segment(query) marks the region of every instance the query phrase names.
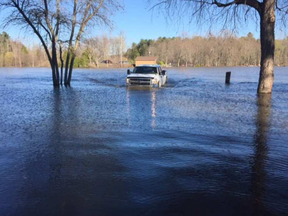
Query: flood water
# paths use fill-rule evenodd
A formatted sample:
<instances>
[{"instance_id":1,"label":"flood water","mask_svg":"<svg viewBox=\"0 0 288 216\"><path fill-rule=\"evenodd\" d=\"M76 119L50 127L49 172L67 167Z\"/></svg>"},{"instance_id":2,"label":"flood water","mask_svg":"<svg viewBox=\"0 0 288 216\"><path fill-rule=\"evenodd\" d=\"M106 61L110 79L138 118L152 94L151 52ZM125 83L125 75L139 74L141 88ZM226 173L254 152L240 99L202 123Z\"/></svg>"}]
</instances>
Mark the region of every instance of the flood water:
<instances>
[{"instance_id":1,"label":"flood water","mask_svg":"<svg viewBox=\"0 0 288 216\"><path fill-rule=\"evenodd\" d=\"M160 89L125 88L126 69L75 70L71 88L53 89L50 69L0 69L0 215L38 216L84 216L88 215L107 216L132 216L231 215L288 215L288 68L276 68L273 96L265 95L257 97L256 93L259 68L230 68L168 69L168 85ZM225 86L225 71L232 71L231 85Z\"/></svg>"}]
</instances>

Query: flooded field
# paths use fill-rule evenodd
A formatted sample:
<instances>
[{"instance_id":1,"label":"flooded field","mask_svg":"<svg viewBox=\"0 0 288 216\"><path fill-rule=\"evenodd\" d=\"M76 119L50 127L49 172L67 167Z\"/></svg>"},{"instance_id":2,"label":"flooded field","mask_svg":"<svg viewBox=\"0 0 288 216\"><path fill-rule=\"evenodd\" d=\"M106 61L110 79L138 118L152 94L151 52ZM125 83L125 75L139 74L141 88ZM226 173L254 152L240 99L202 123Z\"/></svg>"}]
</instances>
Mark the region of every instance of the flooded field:
<instances>
[{"instance_id":1,"label":"flooded field","mask_svg":"<svg viewBox=\"0 0 288 216\"><path fill-rule=\"evenodd\" d=\"M288 215L288 68L276 68L273 96L256 96L259 68L230 68L168 69L168 85L160 89L125 88L126 69L86 70L75 70L71 88L53 89L50 69L0 69L0 216L30 216L34 215L49 216L78 216L95 215L100 216L133 215L142 216L239 215ZM231 85L226 87L224 83L226 71L232 71Z\"/></svg>"}]
</instances>

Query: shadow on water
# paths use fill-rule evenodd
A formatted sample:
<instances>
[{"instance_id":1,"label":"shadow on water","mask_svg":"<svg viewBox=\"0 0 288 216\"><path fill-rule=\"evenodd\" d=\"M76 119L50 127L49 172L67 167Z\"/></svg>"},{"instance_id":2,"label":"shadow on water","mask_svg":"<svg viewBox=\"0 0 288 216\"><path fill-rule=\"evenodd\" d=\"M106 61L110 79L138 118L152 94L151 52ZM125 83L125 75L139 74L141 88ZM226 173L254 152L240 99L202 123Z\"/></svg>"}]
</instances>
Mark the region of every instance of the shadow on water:
<instances>
[{"instance_id":1,"label":"shadow on water","mask_svg":"<svg viewBox=\"0 0 288 216\"><path fill-rule=\"evenodd\" d=\"M266 162L268 159L268 150L269 152L268 144L270 123L271 101L271 94L266 95L263 94L258 96L257 101L257 106L256 123L255 121L256 127L256 131L254 137L254 155L252 161L252 171L251 184L251 188L253 203L254 215L264 215L263 209L265 209L265 206L263 206L263 199L265 191L265 187L266 173L265 169L266 167Z\"/></svg>"}]
</instances>

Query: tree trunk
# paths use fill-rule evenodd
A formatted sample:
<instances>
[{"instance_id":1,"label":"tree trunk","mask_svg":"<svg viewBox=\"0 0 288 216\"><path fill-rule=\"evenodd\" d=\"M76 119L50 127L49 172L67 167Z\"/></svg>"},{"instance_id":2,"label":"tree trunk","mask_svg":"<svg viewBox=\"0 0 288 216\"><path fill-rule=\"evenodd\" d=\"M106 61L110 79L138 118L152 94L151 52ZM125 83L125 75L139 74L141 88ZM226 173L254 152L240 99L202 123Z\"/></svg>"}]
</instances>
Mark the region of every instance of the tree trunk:
<instances>
[{"instance_id":1,"label":"tree trunk","mask_svg":"<svg viewBox=\"0 0 288 216\"><path fill-rule=\"evenodd\" d=\"M34 52L32 54L32 67L34 68L35 67L35 63Z\"/></svg>"},{"instance_id":2,"label":"tree trunk","mask_svg":"<svg viewBox=\"0 0 288 216\"><path fill-rule=\"evenodd\" d=\"M63 71L64 63L63 56L62 47L60 44L60 51L59 49L60 54L61 68L61 76L60 83L62 86L63 82Z\"/></svg>"},{"instance_id":3,"label":"tree trunk","mask_svg":"<svg viewBox=\"0 0 288 216\"><path fill-rule=\"evenodd\" d=\"M68 48L68 52L66 58L65 68L64 83L66 86L68 83L68 72L70 60L70 51Z\"/></svg>"},{"instance_id":4,"label":"tree trunk","mask_svg":"<svg viewBox=\"0 0 288 216\"><path fill-rule=\"evenodd\" d=\"M50 65L52 70L52 76L53 82L53 86L56 86L57 81L56 83L55 70L55 66L53 61L50 61Z\"/></svg>"},{"instance_id":5,"label":"tree trunk","mask_svg":"<svg viewBox=\"0 0 288 216\"><path fill-rule=\"evenodd\" d=\"M55 79L54 86L57 86L55 87L59 86L59 71L58 62L56 48L56 42L54 37L53 36L52 43L52 60L54 68Z\"/></svg>"},{"instance_id":6,"label":"tree trunk","mask_svg":"<svg viewBox=\"0 0 288 216\"><path fill-rule=\"evenodd\" d=\"M275 42L275 0L265 0L262 6L262 10L260 16L261 21L260 25L261 31L260 35L261 41L261 66L259 79L258 90L257 92L260 94L268 94L272 92L274 77L274 64Z\"/></svg>"},{"instance_id":7,"label":"tree trunk","mask_svg":"<svg viewBox=\"0 0 288 216\"><path fill-rule=\"evenodd\" d=\"M167 67L168 62L167 57L166 55L165 62L165 66Z\"/></svg>"},{"instance_id":8,"label":"tree trunk","mask_svg":"<svg viewBox=\"0 0 288 216\"><path fill-rule=\"evenodd\" d=\"M96 67L99 68L99 60L97 59L95 60L96 64Z\"/></svg>"},{"instance_id":9,"label":"tree trunk","mask_svg":"<svg viewBox=\"0 0 288 216\"><path fill-rule=\"evenodd\" d=\"M74 53L73 52L72 56L69 69L69 73L67 83L70 87L70 85L72 77L73 68L74 64L74 61L76 57L76 54Z\"/></svg>"},{"instance_id":10,"label":"tree trunk","mask_svg":"<svg viewBox=\"0 0 288 216\"><path fill-rule=\"evenodd\" d=\"M89 67L91 67L92 63L92 58L91 54L88 55L89 61Z\"/></svg>"},{"instance_id":11,"label":"tree trunk","mask_svg":"<svg viewBox=\"0 0 288 216\"><path fill-rule=\"evenodd\" d=\"M19 60L19 67L22 68L22 61L20 57L19 58L18 62ZM16 67L16 62L15 65Z\"/></svg>"}]
</instances>

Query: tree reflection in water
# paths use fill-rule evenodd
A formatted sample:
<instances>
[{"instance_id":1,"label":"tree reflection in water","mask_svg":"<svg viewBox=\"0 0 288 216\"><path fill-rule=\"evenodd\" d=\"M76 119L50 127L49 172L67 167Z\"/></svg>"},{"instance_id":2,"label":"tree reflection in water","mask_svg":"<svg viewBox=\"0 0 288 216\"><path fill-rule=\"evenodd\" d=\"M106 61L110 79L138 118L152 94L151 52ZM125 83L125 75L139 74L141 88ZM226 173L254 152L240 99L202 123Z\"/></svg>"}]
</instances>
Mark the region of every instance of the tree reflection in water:
<instances>
[{"instance_id":1,"label":"tree reflection in water","mask_svg":"<svg viewBox=\"0 0 288 216\"><path fill-rule=\"evenodd\" d=\"M255 214L261 214L261 208L263 212L263 198L265 191L266 169L266 162L268 158L268 146L270 122L271 100L271 94L263 94L258 96L257 101L257 110L255 123L256 125L256 129L254 137L254 155L252 159L252 173L251 186L253 203Z\"/></svg>"}]
</instances>

